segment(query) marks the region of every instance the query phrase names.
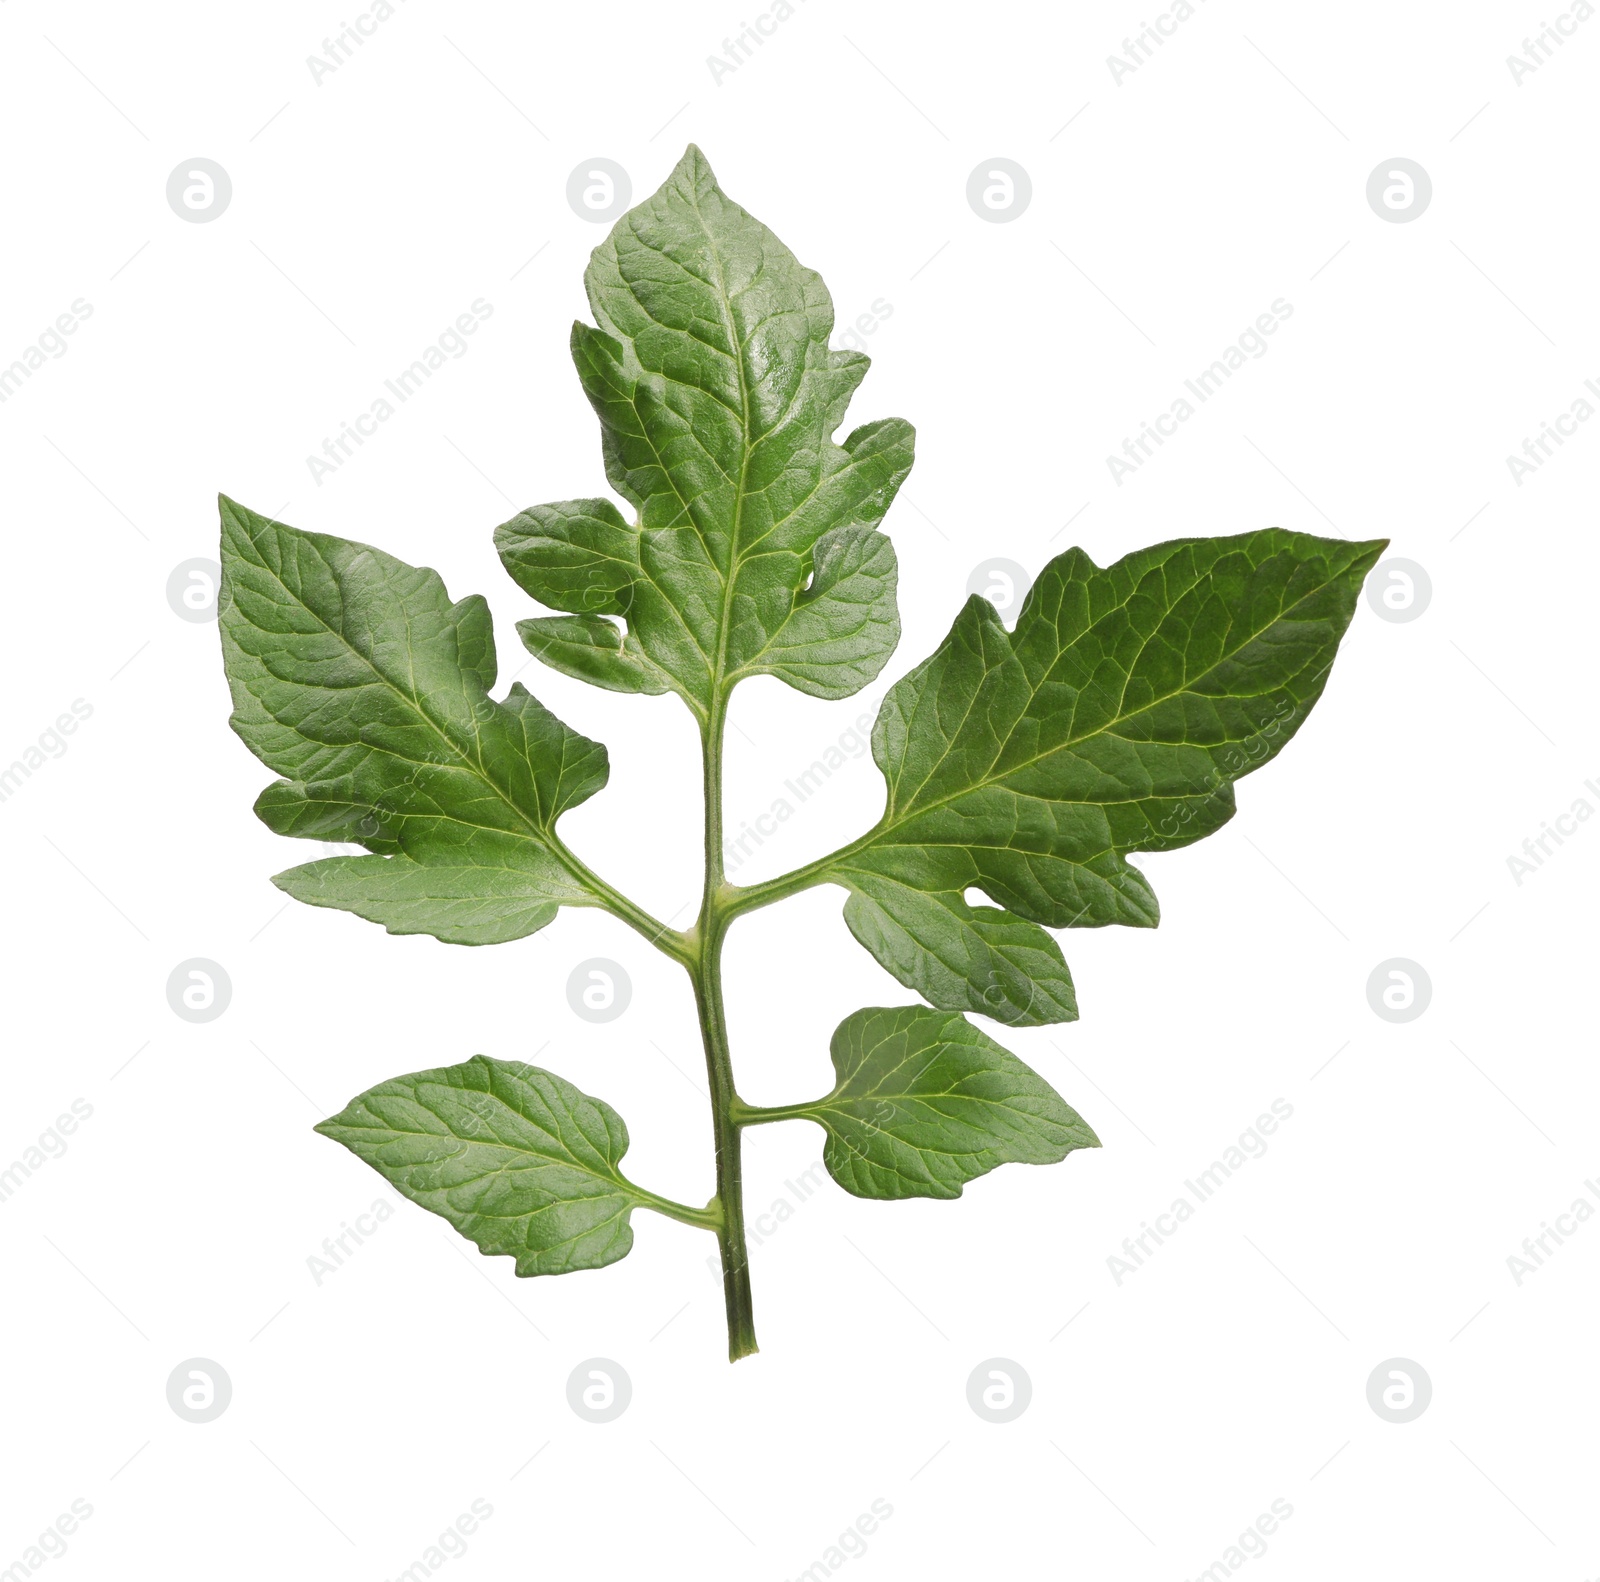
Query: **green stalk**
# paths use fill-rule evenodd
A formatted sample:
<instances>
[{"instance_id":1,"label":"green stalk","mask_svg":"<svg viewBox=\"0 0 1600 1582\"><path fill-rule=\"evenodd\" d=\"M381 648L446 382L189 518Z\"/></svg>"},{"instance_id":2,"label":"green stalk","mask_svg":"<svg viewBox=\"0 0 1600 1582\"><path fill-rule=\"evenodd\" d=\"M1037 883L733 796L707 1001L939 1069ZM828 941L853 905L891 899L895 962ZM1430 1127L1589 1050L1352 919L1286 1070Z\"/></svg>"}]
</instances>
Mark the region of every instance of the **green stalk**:
<instances>
[{"instance_id":1,"label":"green stalk","mask_svg":"<svg viewBox=\"0 0 1600 1582\"><path fill-rule=\"evenodd\" d=\"M801 893L820 884L834 882L832 871L835 866L870 844L883 828L881 822L853 841L790 872L748 887L727 886L723 917L728 921Z\"/></svg>"},{"instance_id":2,"label":"green stalk","mask_svg":"<svg viewBox=\"0 0 1600 1582\"><path fill-rule=\"evenodd\" d=\"M716 1158L718 1228L731 1362L757 1352L743 1211L739 1113L743 1110L734 1083L721 986L721 950L727 927L722 828L722 754L726 701L719 697L703 730L705 829L705 882L690 971L706 1060Z\"/></svg>"},{"instance_id":3,"label":"green stalk","mask_svg":"<svg viewBox=\"0 0 1600 1582\"><path fill-rule=\"evenodd\" d=\"M659 950L692 971L695 959L691 937L660 922L604 880L570 850L551 830L546 837L551 850L573 876L594 898L594 904L605 909L632 928Z\"/></svg>"}]
</instances>

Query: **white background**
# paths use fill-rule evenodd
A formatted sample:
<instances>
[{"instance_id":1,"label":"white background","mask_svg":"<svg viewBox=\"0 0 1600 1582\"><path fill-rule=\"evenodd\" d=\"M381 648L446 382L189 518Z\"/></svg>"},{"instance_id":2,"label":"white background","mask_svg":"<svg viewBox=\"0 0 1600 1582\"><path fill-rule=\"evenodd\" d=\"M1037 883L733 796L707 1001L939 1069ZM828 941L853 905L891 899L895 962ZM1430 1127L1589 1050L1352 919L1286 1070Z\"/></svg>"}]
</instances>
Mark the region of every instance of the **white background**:
<instances>
[{"instance_id":1,"label":"white background","mask_svg":"<svg viewBox=\"0 0 1600 1582\"><path fill-rule=\"evenodd\" d=\"M306 63L357 5L70 7L15 0L0 7L1 364L83 297L93 314L0 408L6 570L5 763L81 697L93 714L0 808L9 901L2 1165L21 1157L77 1098L94 1114L0 1206L5 1299L0 1569L78 1498L93 1507L48 1576L396 1578L477 1498L494 1510L443 1576L797 1578L878 1498L893 1508L846 1575L1195 1578L1278 1498L1293 1507L1248 1575L1581 1579L1595 1570L1596 1224L1585 1224L1519 1286L1506 1261L1597 1176L1592 969L1600 827L1587 823L1517 885L1506 861L1600 777L1593 697L1595 422L1518 485L1505 459L1600 377L1592 155L1599 19L1517 85L1506 58L1546 14L1524 5L1289 7L1210 0L1120 86L1106 64L1150 8L797 3L757 54L717 82L706 61L760 3L544 8L409 0L320 85ZM1007 1166L951 1202L863 1203L825 1183L752 1253L760 1355L730 1369L704 1233L640 1213L632 1256L601 1272L520 1282L309 1127L380 1078L481 1053L544 1063L624 1113L636 1179L695 1202L712 1190L703 1076L686 981L616 921L575 911L523 943L466 951L285 902L268 875L320 852L270 835L249 810L269 775L232 735L214 625L179 620L164 592L174 566L216 553L216 490L302 526L374 542L494 604L503 670L611 750L612 784L564 823L568 841L655 913L685 919L698 887L692 722L674 700L608 695L525 663L512 623L532 609L496 564L490 530L527 503L604 491L597 431L565 353L597 227L567 205L568 173L594 156L620 162L642 199L694 139L728 190L825 275L844 323L887 301L852 422L902 414L919 427L919 461L893 512L905 637L879 686L830 706L763 680L740 691L730 740L733 823L764 809L938 640L987 557L1038 566L1075 541L1103 563L1149 541L1277 525L1392 544L1431 576L1432 604L1405 624L1360 607L1321 705L1283 757L1241 787L1237 820L1189 851L1147 859L1164 925L1064 935L1082 1022L1000 1034L1096 1126L1105 1146L1046 1171ZM753 1102L820 1092L829 1032L854 1007L909 999L848 936L831 888L741 922L727 959L736 1071ZM1115 483L1105 460L1279 297L1294 308L1269 345L1136 474ZM314 483L305 461L480 296L494 309L469 345L332 477ZM855 757L736 874L746 882L830 849L876 817L882 781ZM1120 1285L1106 1260L1278 1098L1294 1108L1270 1144ZM820 1154L820 1133L799 1123L747 1136L747 1196L758 1213ZM620 962L634 985L628 1013L596 1028L568 1009L567 974L590 956ZM167 975L191 956L223 964L234 993L223 1017L191 1026L167 1007ZM1012 223L985 224L966 203L968 173L998 155L1030 172L1032 204ZM198 156L228 170L233 201L212 223L183 223L164 198L169 172ZM1366 202L1368 173L1399 155L1429 171L1433 201L1412 223L1385 223ZM1392 956L1422 964L1434 991L1425 1015L1395 1026L1368 1007L1367 976ZM167 1375L195 1356L227 1370L232 1405L203 1426L168 1409ZM568 1408L568 1373L597 1356L628 1371L633 1403L606 1426ZM995 1356L1027 1371L1033 1403L1004 1426L968 1409L967 1376ZM1368 1406L1367 1377L1392 1357L1426 1370L1432 1404L1403 1426ZM399 1211L320 1285L307 1260L379 1196Z\"/></svg>"}]
</instances>

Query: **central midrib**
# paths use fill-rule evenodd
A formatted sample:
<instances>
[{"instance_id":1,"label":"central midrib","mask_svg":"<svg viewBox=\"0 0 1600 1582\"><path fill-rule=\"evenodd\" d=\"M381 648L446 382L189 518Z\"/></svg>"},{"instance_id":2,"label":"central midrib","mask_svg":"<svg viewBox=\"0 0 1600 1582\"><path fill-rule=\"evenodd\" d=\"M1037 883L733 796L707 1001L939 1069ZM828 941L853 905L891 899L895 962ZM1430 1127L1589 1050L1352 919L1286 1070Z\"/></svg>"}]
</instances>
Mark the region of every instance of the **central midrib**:
<instances>
[{"instance_id":1,"label":"central midrib","mask_svg":"<svg viewBox=\"0 0 1600 1582\"><path fill-rule=\"evenodd\" d=\"M730 540L728 569L725 575L710 706L715 714L724 689L731 604L741 558L741 538L751 444L750 398L743 357L743 344L733 320L720 256L715 239L705 221L695 192L691 194L691 206L706 242L708 255L714 276L718 307L731 350L740 395L741 413L741 453Z\"/></svg>"}]
</instances>

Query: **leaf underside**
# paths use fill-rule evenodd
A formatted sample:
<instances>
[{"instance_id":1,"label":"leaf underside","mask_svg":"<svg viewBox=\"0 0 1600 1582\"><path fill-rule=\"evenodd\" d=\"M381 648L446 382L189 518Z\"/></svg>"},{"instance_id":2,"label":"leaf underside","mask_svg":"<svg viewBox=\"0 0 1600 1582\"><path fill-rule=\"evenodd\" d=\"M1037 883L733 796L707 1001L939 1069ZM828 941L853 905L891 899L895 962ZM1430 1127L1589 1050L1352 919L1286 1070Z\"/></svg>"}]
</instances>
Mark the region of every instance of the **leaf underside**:
<instances>
[{"instance_id":1,"label":"leaf underside","mask_svg":"<svg viewBox=\"0 0 1600 1582\"><path fill-rule=\"evenodd\" d=\"M617 1112L549 1071L477 1056L458 1065L413 1073L377 1084L314 1129L349 1148L408 1198L445 1219L486 1254L512 1255L518 1276L551 1275L601 1267L625 1257L634 1242L629 1214L645 1200L617 1169L629 1143L627 1128Z\"/></svg>"},{"instance_id":2,"label":"leaf underside","mask_svg":"<svg viewBox=\"0 0 1600 1582\"><path fill-rule=\"evenodd\" d=\"M220 627L234 707L231 725L262 761L285 777L262 792L255 811L277 833L361 845L372 855L333 857L290 869L274 882L302 902L352 911L397 933L425 933L454 944L486 944L523 937L548 923L560 905L593 902L561 859L555 820L607 783L606 749L569 729L517 684L503 701L491 700L497 663L489 611L481 596L452 603L439 576L361 544L291 528L223 498Z\"/></svg>"},{"instance_id":3,"label":"leaf underside","mask_svg":"<svg viewBox=\"0 0 1600 1582\"><path fill-rule=\"evenodd\" d=\"M856 1196L880 1199L959 1197L965 1183L1005 1163L1055 1164L1075 1149L1100 1146L1094 1132L1034 1071L960 1015L915 1007L858 1010L838 1026L830 1048L838 1082L832 1094L800 1110L828 1132L823 1161L836 1182Z\"/></svg>"},{"instance_id":4,"label":"leaf underside","mask_svg":"<svg viewBox=\"0 0 1600 1582\"><path fill-rule=\"evenodd\" d=\"M498 529L496 542L507 570L536 601L563 614L526 620L518 628L529 649L551 667L616 691L679 694L701 719L737 680L767 673L815 697L837 699L855 692L878 674L899 640L895 554L878 526L913 462L913 430L899 418L869 423L833 442L870 360L859 353L829 349L834 309L820 275L802 266L773 233L720 191L707 160L692 145L660 190L621 219L592 257L584 278L595 325L574 323L570 346L583 388L600 420L606 478L637 514L630 523L608 499L579 499L532 507Z\"/></svg>"}]
</instances>

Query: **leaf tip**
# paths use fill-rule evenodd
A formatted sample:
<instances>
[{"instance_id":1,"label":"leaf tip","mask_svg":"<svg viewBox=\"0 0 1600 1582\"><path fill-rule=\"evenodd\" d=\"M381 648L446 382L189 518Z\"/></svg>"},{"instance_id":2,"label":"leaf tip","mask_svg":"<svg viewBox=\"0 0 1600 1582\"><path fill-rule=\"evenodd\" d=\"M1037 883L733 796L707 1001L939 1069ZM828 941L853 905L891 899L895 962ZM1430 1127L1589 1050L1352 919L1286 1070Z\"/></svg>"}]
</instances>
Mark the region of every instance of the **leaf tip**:
<instances>
[{"instance_id":1,"label":"leaf tip","mask_svg":"<svg viewBox=\"0 0 1600 1582\"><path fill-rule=\"evenodd\" d=\"M242 504L219 490L217 498L218 512L223 550L225 558L229 547L230 530L237 531L247 520L250 513Z\"/></svg>"},{"instance_id":2,"label":"leaf tip","mask_svg":"<svg viewBox=\"0 0 1600 1582\"><path fill-rule=\"evenodd\" d=\"M686 144L685 150L679 161L679 169L694 170L713 180L715 179L708 160L698 145L692 141Z\"/></svg>"},{"instance_id":3,"label":"leaf tip","mask_svg":"<svg viewBox=\"0 0 1600 1582\"><path fill-rule=\"evenodd\" d=\"M1392 541L1387 536L1369 540L1349 541L1348 545L1351 555L1348 568L1362 578L1371 571Z\"/></svg>"}]
</instances>

